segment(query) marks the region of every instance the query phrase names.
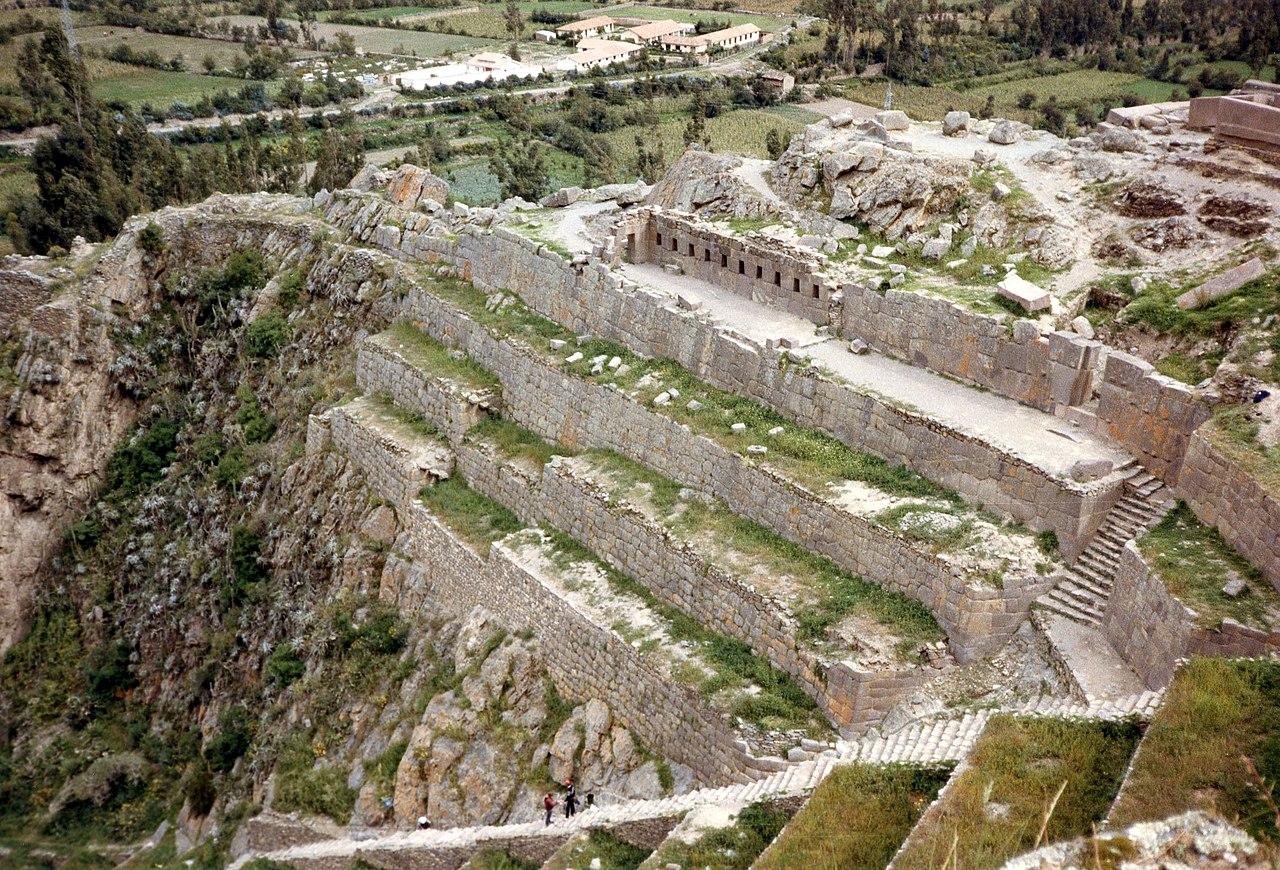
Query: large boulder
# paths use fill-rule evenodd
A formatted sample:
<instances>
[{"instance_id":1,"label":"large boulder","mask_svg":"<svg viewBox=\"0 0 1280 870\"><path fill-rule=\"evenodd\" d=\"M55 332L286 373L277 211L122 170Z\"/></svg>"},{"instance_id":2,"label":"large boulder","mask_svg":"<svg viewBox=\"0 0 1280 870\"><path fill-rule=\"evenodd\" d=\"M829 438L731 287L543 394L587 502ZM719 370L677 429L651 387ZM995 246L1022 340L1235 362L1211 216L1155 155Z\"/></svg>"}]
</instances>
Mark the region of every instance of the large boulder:
<instances>
[{"instance_id":1,"label":"large boulder","mask_svg":"<svg viewBox=\"0 0 1280 870\"><path fill-rule=\"evenodd\" d=\"M967 132L971 117L970 113L966 111L953 110L946 113L942 123L942 131L945 136L956 136L963 135Z\"/></svg>"},{"instance_id":2,"label":"large boulder","mask_svg":"<svg viewBox=\"0 0 1280 870\"><path fill-rule=\"evenodd\" d=\"M445 204L449 196L450 190L448 183L425 169L412 164L403 164L395 173L388 184L388 197L394 202L407 208L416 208L421 201L426 200L432 201L441 205Z\"/></svg>"},{"instance_id":3,"label":"large boulder","mask_svg":"<svg viewBox=\"0 0 1280 870\"><path fill-rule=\"evenodd\" d=\"M876 114L875 119L884 129L892 131L906 131L910 129L910 118L906 113L900 110L886 110Z\"/></svg>"},{"instance_id":4,"label":"large boulder","mask_svg":"<svg viewBox=\"0 0 1280 870\"><path fill-rule=\"evenodd\" d=\"M1019 140L1019 128L1013 121L1001 119L993 125L988 135L988 140L994 144L1007 145L1013 144Z\"/></svg>"}]
</instances>

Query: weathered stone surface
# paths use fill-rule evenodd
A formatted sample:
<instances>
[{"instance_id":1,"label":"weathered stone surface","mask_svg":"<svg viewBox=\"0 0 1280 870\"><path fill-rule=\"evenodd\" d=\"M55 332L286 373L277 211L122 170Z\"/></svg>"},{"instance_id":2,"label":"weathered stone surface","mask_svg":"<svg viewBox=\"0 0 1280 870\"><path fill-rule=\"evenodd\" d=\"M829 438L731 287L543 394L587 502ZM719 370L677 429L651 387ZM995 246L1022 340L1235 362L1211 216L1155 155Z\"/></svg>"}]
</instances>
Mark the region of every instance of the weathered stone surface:
<instances>
[{"instance_id":1,"label":"weathered stone surface","mask_svg":"<svg viewBox=\"0 0 1280 870\"><path fill-rule=\"evenodd\" d=\"M904 111L898 110L885 110L877 113L875 117L876 121L887 130L894 131L905 131L910 129L910 118Z\"/></svg>"},{"instance_id":2,"label":"weathered stone surface","mask_svg":"<svg viewBox=\"0 0 1280 870\"><path fill-rule=\"evenodd\" d=\"M1046 290L1021 277L1015 272L1010 272L997 285L997 289L1000 295L1016 303L1028 311L1044 310L1050 307L1050 295Z\"/></svg>"},{"instance_id":3,"label":"weathered stone surface","mask_svg":"<svg viewBox=\"0 0 1280 870\"><path fill-rule=\"evenodd\" d=\"M1245 285L1265 275L1265 268L1259 257L1254 257L1242 264L1219 274L1193 289L1179 296L1175 302L1181 310L1192 310L1235 292Z\"/></svg>"},{"instance_id":4,"label":"weathered stone surface","mask_svg":"<svg viewBox=\"0 0 1280 870\"><path fill-rule=\"evenodd\" d=\"M1007 145L1017 142L1020 137L1018 128L1013 121L1000 119L994 124L988 135L988 140L994 144Z\"/></svg>"},{"instance_id":5,"label":"weathered stone surface","mask_svg":"<svg viewBox=\"0 0 1280 870\"><path fill-rule=\"evenodd\" d=\"M946 113L942 123L942 131L944 135L951 136L956 136L966 134L971 118L970 113L966 111L958 111L954 110Z\"/></svg>"},{"instance_id":6,"label":"weathered stone surface","mask_svg":"<svg viewBox=\"0 0 1280 870\"><path fill-rule=\"evenodd\" d=\"M425 169L411 164L404 164L394 174L387 189L387 194L391 201L410 209L415 208L424 200L442 205L448 200L450 189L448 183Z\"/></svg>"}]
</instances>

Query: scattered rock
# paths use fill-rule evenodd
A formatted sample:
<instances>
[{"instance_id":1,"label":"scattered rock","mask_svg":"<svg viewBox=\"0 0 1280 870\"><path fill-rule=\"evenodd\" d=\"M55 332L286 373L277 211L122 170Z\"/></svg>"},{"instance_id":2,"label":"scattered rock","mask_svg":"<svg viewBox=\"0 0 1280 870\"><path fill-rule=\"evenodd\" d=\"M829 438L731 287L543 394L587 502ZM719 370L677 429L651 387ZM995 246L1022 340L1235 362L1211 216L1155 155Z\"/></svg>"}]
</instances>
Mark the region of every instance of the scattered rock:
<instances>
[{"instance_id":1,"label":"scattered rock","mask_svg":"<svg viewBox=\"0 0 1280 870\"><path fill-rule=\"evenodd\" d=\"M887 110L876 113L875 119L884 129L892 131L905 131L910 129L911 122L909 117L904 111L898 110Z\"/></svg>"},{"instance_id":2,"label":"scattered rock","mask_svg":"<svg viewBox=\"0 0 1280 870\"><path fill-rule=\"evenodd\" d=\"M967 132L971 117L970 112L954 110L946 113L942 123L942 131L945 136L954 136L963 135Z\"/></svg>"},{"instance_id":3,"label":"scattered rock","mask_svg":"<svg viewBox=\"0 0 1280 870\"><path fill-rule=\"evenodd\" d=\"M1021 277L1015 272L1010 272L996 285L999 295L1016 303L1028 311L1036 311L1049 308L1051 304L1050 295L1046 290Z\"/></svg>"},{"instance_id":4,"label":"scattered rock","mask_svg":"<svg viewBox=\"0 0 1280 870\"><path fill-rule=\"evenodd\" d=\"M1235 598L1247 591L1247 585L1241 576L1232 576L1222 588L1222 592L1229 597Z\"/></svg>"},{"instance_id":5,"label":"scattered rock","mask_svg":"<svg viewBox=\"0 0 1280 870\"><path fill-rule=\"evenodd\" d=\"M1230 294L1265 274L1265 269L1260 259L1255 257L1242 264L1217 275L1195 288L1179 296L1175 302L1181 310L1192 310Z\"/></svg>"},{"instance_id":6,"label":"scattered rock","mask_svg":"<svg viewBox=\"0 0 1280 870\"><path fill-rule=\"evenodd\" d=\"M1085 316L1081 315L1073 319L1070 324L1073 331L1087 339L1093 339L1095 335L1095 331L1090 321Z\"/></svg>"},{"instance_id":7,"label":"scattered rock","mask_svg":"<svg viewBox=\"0 0 1280 870\"><path fill-rule=\"evenodd\" d=\"M870 350L869 345L861 339L856 338L849 341L848 350L852 353L858 355L867 354Z\"/></svg>"},{"instance_id":8,"label":"scattered rock","mask_svg":"<svg viewBox=\"0 0 1280 870\"><path fill-rule=\"evenodd\" d=\"M1012 193L1012 189L1006 184L1002 182L996 182L993 187L991 193L991 198L996 201L1002 201L1008 198Z\"/></svg>"},{"instance_id":9,"label":"scattered rock","mask_svg":"<svg viewBox=\"0 0 1280 870\"><path fill-rule=\"evenodd\" d=\"M1185 206L1180 196L1174 191L1160 184L1148 181L1134 181L1121 189L1112 199L1112 205L1118 213L1127 217L1142 218L1168 217L1185 214Z\"/></svg>"},{"instance_id":10,"label":"scattered rock","mask_svg":"<svg viewBox=\"0 0 1280 870\"><path fill-rule=\"evenodd\" d=\"M1235 236L1245 238L1261 235L1268 230L1268 222L1264 219L1270 215L1270 210L1266 204L1258 200L1242 197L1210 196L1197 213L1200 222L1212 229Z\"/></svg>"},{"instance_id":11,"label":"scattered rock","mask_svg":"<svg viewBox=\"0 0 1280 870\"><path fill-rule=\"evenodd\" d=\"M1019 140L1019 131L1014 122L1007 120L1001 119L994 124L988 135L988 140L994 144L1007 145L1013 144Z\"/></svg>"},{"instance_id":12,"label":"scattered rock","mask_svg":"<svg viewBox=\"0 0 1280 870\"><path fill-rule=\"evenodd\" d=\"M576 202L582 197L583 191L580 187L573 186L562 188L544 197L539 201L542 206L550 208L563 208Z\"/></svg>"}]
</instances>

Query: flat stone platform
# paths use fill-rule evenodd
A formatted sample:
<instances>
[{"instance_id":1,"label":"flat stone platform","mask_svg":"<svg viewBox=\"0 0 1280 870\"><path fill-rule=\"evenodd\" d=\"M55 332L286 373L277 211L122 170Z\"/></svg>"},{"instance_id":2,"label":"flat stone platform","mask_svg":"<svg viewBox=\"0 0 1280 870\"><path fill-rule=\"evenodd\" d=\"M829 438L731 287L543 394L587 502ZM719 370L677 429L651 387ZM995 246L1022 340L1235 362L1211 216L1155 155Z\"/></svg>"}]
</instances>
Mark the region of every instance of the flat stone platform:
<instances>
[{"instance_id":1,"label":"flat stone platform","mask_svg":"<svg viewBox=\"0 0 1280 870\"><path fill-rule=\"evenodd\" d=\"M991 392L976 388L874 352L859 355L849 352L846 342L818 333L814 323L690 276L666 273L658 264L627 264L620 267L627 278L673 298L681 296L698 304L708 319L758 342L786 340L854 389L883 397L891 403L910 408L947 427L994 446L1058 479L1068 479L1071 467L1078 461L1108 460L1118 468L1128 463L1132 457L1095 435L1072 427L1067 421Z\"/></svg>"}]
</instances>

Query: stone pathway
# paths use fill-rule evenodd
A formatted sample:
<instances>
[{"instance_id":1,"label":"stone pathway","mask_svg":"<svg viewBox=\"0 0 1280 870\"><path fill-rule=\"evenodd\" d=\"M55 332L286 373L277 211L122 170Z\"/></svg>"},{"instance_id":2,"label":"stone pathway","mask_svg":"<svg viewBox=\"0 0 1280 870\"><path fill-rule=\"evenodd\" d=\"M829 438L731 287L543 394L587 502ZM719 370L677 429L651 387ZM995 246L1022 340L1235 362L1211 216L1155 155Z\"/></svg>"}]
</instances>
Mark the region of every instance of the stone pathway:
<instances>
[{"instance_id":1,"label":"stone pathway","mask_svg":"<svg viewBox=\"0 0 1280 870\"><path fill-rule=\"evenodd\" d=\"M667 798L600 806L569 819L558 818L549 828L540 822L452 829L402 832L367 838L348 837L293 847L259 856L245 854L230 866L235 870L257 856L283 862L351 858L362 852L407 852L491 846L531 837L565 837L589 828L604 828L638 820L674 817L701 806L742 806L764 798L776 798L812 791L837 765L849 763L885 764L896 763L928 764L962 760L977 740L989 719L1003 711L982 710L965 713L957 718L945 718L915 723L891 735L871 734L858 740L841 741L816 758L790 765L766 777L747 784L699 790ZM1159 705L1163 692L1149 691L1126 697L1081 704L1060 699L1043 699L1006 712L1032 716L1116 720L1132 715L1149 719Z\"/></svg>"},{"instance_id":2,"label":"stone pathway","mask_svg":"<svg viewBox=\"0 0 1280 870\"><path fill-rule=\"evenodd\" d=\"M1106 636L1101 630L1057 614L1044 614L1044 632L1069 672L1071 681L1084 696L1091 699L1123 696L1142 691L1144 684L1128 663L1115 650Z\"/></svg>"}]
</instances>

